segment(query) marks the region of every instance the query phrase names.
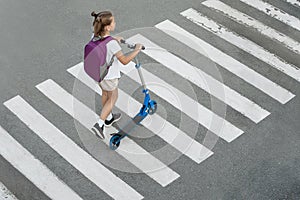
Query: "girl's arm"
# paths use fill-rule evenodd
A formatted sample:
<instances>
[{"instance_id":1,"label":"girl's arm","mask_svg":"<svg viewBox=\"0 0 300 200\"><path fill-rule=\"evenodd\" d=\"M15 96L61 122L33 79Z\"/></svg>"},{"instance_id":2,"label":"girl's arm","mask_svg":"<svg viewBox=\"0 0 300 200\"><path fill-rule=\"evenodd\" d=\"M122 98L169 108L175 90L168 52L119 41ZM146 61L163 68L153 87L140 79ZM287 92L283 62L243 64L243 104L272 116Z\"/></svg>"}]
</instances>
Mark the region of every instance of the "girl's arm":
<instances>
[{"instance_id":1,"label":"girl's arm","mask_svg":"<svg viewBox=\"0 0 300 200\"><path fill-rule=\"evenodd\" d=\"M136 44L136 46L134 50L135 51L133 51L128 55L124 55L122 51L117 52L115 55L118 59L123 65L126 65L136 57L141 50L142 46L141 44Z\"/></svg>"}]
</instances>

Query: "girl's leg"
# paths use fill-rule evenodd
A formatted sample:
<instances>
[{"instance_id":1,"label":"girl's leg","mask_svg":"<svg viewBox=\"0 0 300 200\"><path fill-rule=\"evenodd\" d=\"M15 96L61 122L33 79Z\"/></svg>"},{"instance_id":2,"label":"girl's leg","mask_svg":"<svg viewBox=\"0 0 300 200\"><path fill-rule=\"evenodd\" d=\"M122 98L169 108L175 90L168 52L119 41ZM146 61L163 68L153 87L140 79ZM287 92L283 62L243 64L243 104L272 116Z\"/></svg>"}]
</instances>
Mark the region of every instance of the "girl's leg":
<instances>
[{"instance_id":1,"label":"girl's leg","mask_svg":"<svg viewBox=\"0 0 300 200\"><path fill-rule=\"evenodd\" d=\"M103 108L108 99L108 91L102 89L102 97L101 98L102 102L102 106Z\"/></svg>"},{"instance_id":2,"label":"girl's leg","mask_svg":"<svg viewBox=\"0 0 300 200\"><path fill-rule=\"evenodd\" d=\"M117 100L118 96L118 88L114 89L116 90L111 91L107 91L107 99L105 103L102 108L102 111L100 117L103 120L105 120L111 112Z\"/></svg>"}]
</instances>

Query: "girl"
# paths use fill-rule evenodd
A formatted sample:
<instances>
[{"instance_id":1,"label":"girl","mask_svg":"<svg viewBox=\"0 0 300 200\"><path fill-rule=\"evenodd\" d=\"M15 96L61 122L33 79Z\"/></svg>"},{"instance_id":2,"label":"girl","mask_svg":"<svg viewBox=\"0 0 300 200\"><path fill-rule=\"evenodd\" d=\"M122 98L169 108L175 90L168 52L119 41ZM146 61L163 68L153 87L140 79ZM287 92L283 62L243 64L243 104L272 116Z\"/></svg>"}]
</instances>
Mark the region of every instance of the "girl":
<instances>
[{"instance_id":1,"label":"girl","mask_svg":"<svg viewBox=\"0 0 300 200\"><path fill-rule=\"evenodd\" d=\"M114 55L117 59L114 60L108 72L103 81L102 80L99 84L102 90L102 111L100 117L98 121L92 128L92 130L95 134L97 136L104 140L105 137L103 132L104 126L109 127L115 122L121 118L121 114L117 113L113 114L112 110L117 100L118 96L118 86L119 78L121 77L120 72L120 67L129 63L140 51L142 47L142 44L137 44L135 49L130 54L125 56L122 52L119 43L124 38L118 37L113 37L115 38L106 44L107 52L106 59L108 64ZM114 17L110 11L104 11L97 14L94 12L90 13L94 18L93 25L94 29L94 33L93 40L99 40L111 35L110 32L114 31L115 27L115 21Z\"/></svg>"}]
</instances>

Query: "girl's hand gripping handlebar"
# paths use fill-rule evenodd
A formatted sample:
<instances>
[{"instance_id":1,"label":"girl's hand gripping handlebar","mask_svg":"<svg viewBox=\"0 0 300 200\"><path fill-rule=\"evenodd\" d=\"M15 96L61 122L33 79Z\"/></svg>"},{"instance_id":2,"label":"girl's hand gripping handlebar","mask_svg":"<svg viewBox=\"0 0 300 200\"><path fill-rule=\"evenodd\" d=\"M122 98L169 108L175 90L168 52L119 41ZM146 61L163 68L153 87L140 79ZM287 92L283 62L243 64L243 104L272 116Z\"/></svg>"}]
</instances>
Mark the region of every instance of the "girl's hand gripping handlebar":
<instances>
[{"instance_id":1,"label":"girl's hand gripping handlebar","mask_svg":"<svg viewBox=\"0 0 300 200\"><path fill-rule=\"evenodd\" d=\"M127 47L131 49L136 49L140 50L138 49L145 50L145 48L142 44L136 43L138 44L131 44L127 43L124 39L121 39L120 42L124 44L127 44Z\"/></svg>"}]
</instances>

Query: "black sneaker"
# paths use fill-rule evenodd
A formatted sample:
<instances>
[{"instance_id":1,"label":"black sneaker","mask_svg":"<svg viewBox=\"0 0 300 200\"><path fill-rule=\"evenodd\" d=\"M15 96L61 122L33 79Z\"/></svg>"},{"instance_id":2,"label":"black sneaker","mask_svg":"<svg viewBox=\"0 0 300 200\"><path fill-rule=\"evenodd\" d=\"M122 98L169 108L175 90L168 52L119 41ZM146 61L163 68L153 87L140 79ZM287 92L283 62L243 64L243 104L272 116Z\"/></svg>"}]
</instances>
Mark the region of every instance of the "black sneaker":
<instances>
[{"instance_id":1,"label":"black sneaker","mask_svg":"<svg viewBox=\"0 0 300 200\"><path fill-rule=\"evenodd\" d=\"M105 120L104 124L107 128L108 127L112 126L113 123L121 119L121 113L115 113L117 114L112 114L112 116L113 116L111 120Z\"/></svg>"},{"instance_id":2,"label":"black sneaker","mask_svg":"<svg viewBox=\"0 0 300 200\"><path fill-rule=\"evenodd\" d=\"M104 125L101 126L101 128L97 122L91 129L94 133L95 135L101 139L104 139L105 138L103 130L104 129Z\"/></svg>"}]
</instances>

